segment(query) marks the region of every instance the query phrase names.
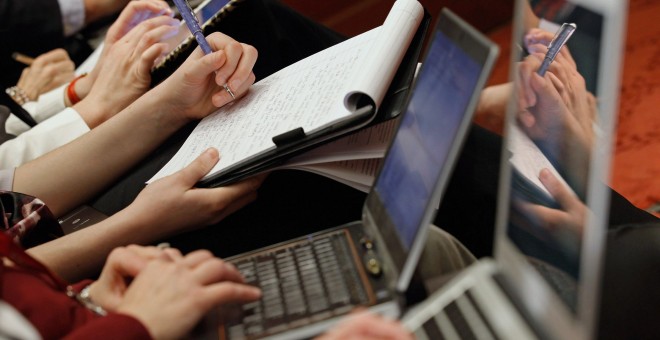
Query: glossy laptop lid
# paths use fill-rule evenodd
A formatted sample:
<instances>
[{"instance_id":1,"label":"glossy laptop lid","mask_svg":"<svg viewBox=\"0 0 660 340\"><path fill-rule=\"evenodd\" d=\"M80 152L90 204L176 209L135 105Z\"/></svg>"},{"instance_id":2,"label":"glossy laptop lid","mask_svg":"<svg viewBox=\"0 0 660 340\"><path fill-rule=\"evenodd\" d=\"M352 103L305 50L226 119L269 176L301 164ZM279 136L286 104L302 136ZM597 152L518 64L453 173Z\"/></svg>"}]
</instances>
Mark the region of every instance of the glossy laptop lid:
<instances>
[{"instance_id":1,"label":"glossy laptop lid","mask_svg":"<svg viewBox=\"0 0 660 340\"><path fill-rule=\"evenodd\" d=\"M608 180L617 102L624 29L627 1L605 0L520 0L516 2L511 79L518 81L507 115L498 206L495 252L498 265L503 269L506 282L520 299L524 308L545 332L554 338L592 339L597 314L600 274L608 212L609 196ZM545 77L522 81L525 69L518 66L525 56L516 53L525 44L525 25L534 26L539 17L541 26L553 34L563 22L576 23L577 29L566 45L573 58L555 59L554 64L568 66L574 62L577 73L563 73L551 67ZM516 176L521 176L553 198L554 202L536 199L525 190ZM564 79L562 88L552 82L556 74L557 79ZM523 166L530 166L533 171L520 171ZM597 100L588 100L590 92Z\"/></svg>"},{"instance_id":2,"label":"glossy laptop lid","mask_svg":"<svg viewBox=\"0 0 660 340\"><path fill-rule=\"evenodd\" d=\"M380 172L366 201L363 220L368 228L378 228L378 233L387 249L384 253L389 256L398 278L395 287L399 292L405 291L409 284L423 247L428 229L461 147L481 90L487 79L497 54L497 46L448 10L443 9L430 39L423 62L416 79L407 105Z\"/></svg>"}]
</instances>

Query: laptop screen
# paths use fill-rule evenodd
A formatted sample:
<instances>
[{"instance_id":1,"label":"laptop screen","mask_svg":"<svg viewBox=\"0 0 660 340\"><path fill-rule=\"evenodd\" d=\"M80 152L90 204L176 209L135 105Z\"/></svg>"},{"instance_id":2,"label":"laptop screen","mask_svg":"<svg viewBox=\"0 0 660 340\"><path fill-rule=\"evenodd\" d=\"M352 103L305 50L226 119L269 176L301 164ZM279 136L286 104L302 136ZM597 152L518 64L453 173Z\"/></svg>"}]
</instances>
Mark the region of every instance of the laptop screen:
<instances>
[{"instance_id":1,"label":"laptop screen","mask_svg":"<svg viewBox=\"0 0 660 340\"><path fill-rule=\"evenodd\" d=\"M566 321L566 327L551 326L556 329L575 329L578 337L588 336L595 313L598 280L609 194L607 183L617 89L625 1L593 0L519 0L517 8L517 28L514 35L514 48L522 48L522 53L512 58L512 78L516 81L506 127L507 135L504 159L502 190L498 232L497 257L502 266L519 272L512 280L517 290L528 296L522 299L531 311L540 315L552 313ZM548 45L563 23L573 23L577 28L567 43L551 63L544 76L537 74L546 56ZM515 255L504 258L500 254ZM516 270L517 258L521 263ZM549 320L546 315L539 318Z\"/></svg>"},{"instance_id":2,"label":"laptop screen","mask_svg":"<svg viewBox=\"0 0 660 340\"><path fill-rule=\"evenodd\" d=\"M462 142L473 113L474 105L496 55L496 47L449 12L442 12L435 31L428 45L424 61L419 72L407 106L373 189L372 196L377 196L379 209L384 209L384 221L377 221L388 247L398 268L402 269L406 260L414 266L417 254L406 256L421 251L425 233L419 233L430 223ZM405 282L405 271L402 275ZM384 227L388 232L382 232Z\"/></svg>"},{"instance_id":3,"label":"laptop screen","mask_svg":"<svg viewBox=\"0 0 660 340\"><path fill-rule=\"evenodd\" d=\"M481 65L441 32L433 37L423 69L420 73L414 91L389 152L375 186L405 248L409 249L412 244L443 168L447 163L452 144L455 140L473 92L480 75Z\"/></svg>"}]
</instances>

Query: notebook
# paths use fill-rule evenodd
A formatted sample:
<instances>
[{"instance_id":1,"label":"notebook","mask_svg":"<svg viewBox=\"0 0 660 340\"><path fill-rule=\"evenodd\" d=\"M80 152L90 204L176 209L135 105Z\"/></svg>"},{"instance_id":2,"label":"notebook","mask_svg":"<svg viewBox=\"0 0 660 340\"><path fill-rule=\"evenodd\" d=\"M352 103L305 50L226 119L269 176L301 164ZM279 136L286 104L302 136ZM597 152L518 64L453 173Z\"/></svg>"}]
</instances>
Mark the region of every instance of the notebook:
<instances>
[{"instance_id":1,"label":"notebook","mask_svg":"<svg viewBox=\"0 0 660 340\"><path fill-rule=\"evenodd\" d=\"M358 306L368 307L379 313L393 317L400 316L404 297L425 242L429 224L434 214L471 120L480 91L485 83L497 54L497 47L446 9L441 13L398 127L375 183L365 202L362 220L227 259L242 272L247 282L261 287L263 295L259 301L243 305L241 313L232 320L226 320L220 330L222 337L232 339L265 337L293 339L310 337L321 332Z\"/></svg>"},{"instance_id":2,"label":"notebook","mask_svg":"<svg viewBox=\"0 0 660 340\"><path fill-rule=\"evenodd\" d=\"M626 8L626 1L602 0L534 0L531 7L538 11L538 3L548 10L540 13L543 26L551 30L564 22L577 23L577 30L568 45L579 71L598 69L596 76L585 75L586 87L592 90L598 99L596 115L593 122L594 140L590 157L578 158L577 162L585 161L585 167L570 167L581 147L574 143L557 157L551 157L561 177L584 171L584 196L573 194L568 201L557 199L560 208L575 207L570 211L583 211L582 215L570 214L575 223L545 224L544 212L553 211L520 193L513 177L511 150L517 150L508 131L517 126L515 103L510 106L507 116L499 193L494 258L480 260L462 272L405 315L403 321L408 328L414 331L418 339L535 339L589 339L594 337L597 323L600 271L604 247L609 194L607 187L612 146L612 132L615 120ZM518 0L515 7L514 50L522 38L525 0ZM520 55L512 57L512 79L517 79L516 65ZM536 145L543 142L521 128ZM554 140L542 145L547 148ZM549 22L558 18L554 26Z\"/></svg>"}]
</instances>

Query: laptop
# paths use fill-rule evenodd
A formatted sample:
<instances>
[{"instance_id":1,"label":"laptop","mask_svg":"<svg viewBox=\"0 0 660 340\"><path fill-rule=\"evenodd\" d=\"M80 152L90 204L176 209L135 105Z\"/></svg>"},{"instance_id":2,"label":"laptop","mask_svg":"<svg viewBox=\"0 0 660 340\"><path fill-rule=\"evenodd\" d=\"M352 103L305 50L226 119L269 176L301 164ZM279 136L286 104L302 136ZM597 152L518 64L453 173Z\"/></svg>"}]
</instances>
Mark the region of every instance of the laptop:
<instances>
[{"instance_id":1,"label":"laptop","mask_svg":"<svg viewBox=\"0 0 660 340\"><path fill-rule=\"evenodd\" d=\"M243 305L241 313L232 320L225 320L220 328L221 338L235 339L264 337L294 339L311 337L322 332L358 306L364 306L384 315L398 317L405 302L404 297L424 245L428 229L471 120L477 101L497 55L497 47L447 9L440 14L409 98L379 174L364 204L362 220L226 259L241 271L248 283L261 287L263 296L259 301Z\"/></svg>"},{"instance_id":2,"label":"laptop","mask_svg":"<svg viewBox=\"0 0 660 340\"><path fill-rule=\"evenodd\" d=\"M608 180L617 102L627 2L614 0L533 0L528 8L527 0L518 0L515 7L514 36L514 51L522 40L524 16L530 8L538 11L539 6L551 10L535 12L542 17L541 24L553 33L564 22L576 22L577 30L567 45L573 55L579 72L598 70L593 74L583 76L587 86L598 98L596 115L591 123L594 139L589 157L575 157L585 145L574 144L553 155L548 145L561 145L562 140L543 140L522 127L516 118L518 111L514 97L509 107L506 122L497 210L494 258L480 260L463 271L404 316L402 321L420 339L590 339L596 336L599 289L609 201ZM555 166L557 176L583 179L582 184L568 179L562 183L575 193L556 200L557 205L544 206L541 200L534 200L521 190L514 177L517 153L531 152L530 161L551 154L543 163ZM510 134L514 128L539 147L532 152L515 144L521 137ZM511 79L518 79L516 66L521 56L512 56ZM548 212L562 218L563 223L549 223ZM563 131L557 135L564 137L569 135ZM536 175L546 165L535 169Z\"/></svg>"}]
</instances>

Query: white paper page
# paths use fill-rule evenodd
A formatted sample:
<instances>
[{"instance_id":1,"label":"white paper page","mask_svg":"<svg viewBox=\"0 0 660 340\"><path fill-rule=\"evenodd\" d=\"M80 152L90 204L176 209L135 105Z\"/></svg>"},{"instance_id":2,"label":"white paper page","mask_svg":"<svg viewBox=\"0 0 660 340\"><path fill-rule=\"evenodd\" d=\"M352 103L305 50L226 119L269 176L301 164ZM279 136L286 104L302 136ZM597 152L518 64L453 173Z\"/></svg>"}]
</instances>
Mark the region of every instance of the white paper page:
<instances>
[{"instance_id":1,"label":"white paper page","mask_svg":"<svg viewBox=\"0 0 660 340\"><path fill-rule=\"evenodd\" d=\"M424 11L422 5L416 0L397 0L394 4L381 28L381 32L371 48L370 53L375 58L363 59L360 66L361 71L344 91L349 94L345 99L345 106L351 108L355 108L355 101L351 99L352 94L365 93L377 104L381 103L388 89L381 87L377 88L373 86L373 82L380 82L391 83L407 49L392 50L392 46L409 46L423 18Z\"/></svg>"},{"instance_id":2,"label":"white paper page","mask_svg":"<svg viewBox=\"0 0 660 340\"><path fill-rule=\"evenodd\" d=\"M276 169L294 169L307 171L328 177L337 181L351 186L361 191L368 192L369 188L373 185L374 180L382 164L383 158L376 158L372 159L358 159L316 164L289 166L281 166Z\"/></svg>"},{"instance_id":3,"label":"white paper page","mask_svg":"<svg viewBox=\"0 0 660 340\"><path fill-rule=\"evenodd\" d=\"M559 174L555 168L538 147L518 126L514 124L509 131L510 137L509 148L512 153L510 161L515 168L526 178L552 197L539 178L540 171L545 167L567 188L572 191L570 187Z\"/></svg>"},{"instance_id":4,"label":"white paper page","mask_svg":"<svg viewBox=\"0 0 660 340\"><path fill-rule=\"evenodd\" d=\"M383 158L392 138L396 131L399 119L397 117L361 130L311 150L303 154L292 158L284 164L289 166L332 162L344 160L376 158Z\"/></svg>"},{"instance_id":5,"label":"white paper page","mask_svg":"<svg viewBox=\"0 0 660 340\"><path fill-rule=\"evenodd\" d=\"M217 148L222 156L220 160L207 176L219 172L236 163L267 152L275 147L272 141L272 137L299 127L307 133L311 133L348 116L352 113L343 104L342 99L346 94L345 90L350 82L362 71L363 64L361 60L374 58L375 54L372 46L381 32L379 27L315 54L268 77L251 87L248 95L234 103L220 109L200 122L177 153L149 182L164 177L182 169L189 164L202 152L211 146ZM397 48L394 42L389 42L389 52L377 56L394 58L399 54L403 55L408 46ZM372 81L371 87L380 87L385 91L390 81ZM397 23L408 25L413 23L404 20ZM398 0L404 2L417 1L411 0ZM399 28L402 32L408 29Z\"/></svg>"}]
</instances>

